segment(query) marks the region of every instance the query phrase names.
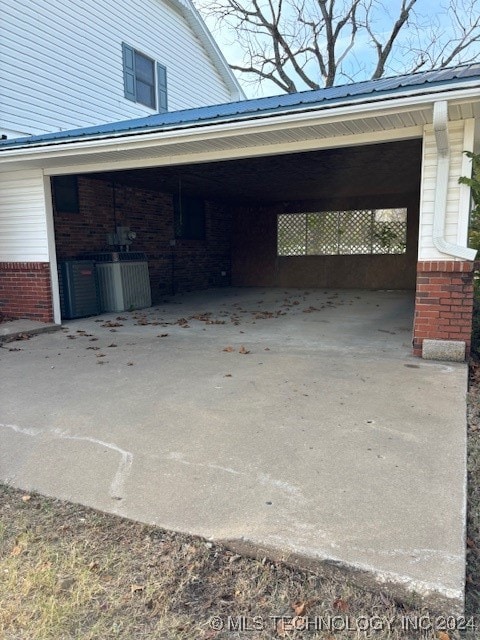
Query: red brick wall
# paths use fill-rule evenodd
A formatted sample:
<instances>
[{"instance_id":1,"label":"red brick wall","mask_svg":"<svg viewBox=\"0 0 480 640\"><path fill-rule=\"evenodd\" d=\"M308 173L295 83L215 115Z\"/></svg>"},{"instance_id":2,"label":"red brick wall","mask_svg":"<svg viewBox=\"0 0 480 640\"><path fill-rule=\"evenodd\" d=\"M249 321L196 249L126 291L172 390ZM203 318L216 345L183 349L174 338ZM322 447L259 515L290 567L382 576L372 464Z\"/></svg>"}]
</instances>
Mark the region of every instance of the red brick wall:
<instances>
[{"instance_id":1,"label":"red brick wall","mask_svg":"<svg viewBox=\"0 0 480 640\"><path fill-rule=\"evenodd\" d=\"M49 263L17 263L5 262L0 264L0 312L10 318L24 318L46 322L53 322L52 294Z\"/></svg>"},{"instance_id":2,"label":"red brick wall","mask_svg":"<svg viewBox=\"0 0 480 640\"><path fill-rule=\"evenodd\" d=\"M106 236L115 230L116 225L129 227L138 234L130 250L146 252L148 258L153 301L157 301L165 294L230 284L231 258L231 216L228 209L215 203L206 202L206 240L176 240L175 248L169 245L174 236L173 199L171 194L137 188L116 183L114 191L112 182L96 179L86 176L79 176L79 194L80 210L79 214L54 212L57 257L58 261L80 257L85 252L96 252L112 250L106 244ZM222 270L226 272L226 276L221 275Z\"/></svg>"},{"instance_id":3,"label":"red brick wall","mask_svg":"<svg viewBox=\"0 0 480 640\"><path fill-rule=\"evenodd\" d=\"M449 261L418 261L413 347L414 355L422 356L422 344L424 339L460 340L466 342L466 355L468 358L471 342L472 319L473 305L473 286L474 266L472 262Z\"/></svg>"}]
</instances>

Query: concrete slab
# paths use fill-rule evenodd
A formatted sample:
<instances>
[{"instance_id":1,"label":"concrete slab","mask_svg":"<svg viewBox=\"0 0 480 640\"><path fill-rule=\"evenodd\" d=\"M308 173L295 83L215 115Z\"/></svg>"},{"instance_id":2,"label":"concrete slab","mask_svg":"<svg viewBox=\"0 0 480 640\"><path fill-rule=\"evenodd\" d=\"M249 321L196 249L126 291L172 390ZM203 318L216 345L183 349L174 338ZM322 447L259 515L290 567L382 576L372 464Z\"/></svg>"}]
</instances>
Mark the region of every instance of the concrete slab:
<instances>
[{"instance_id":1,"label":"concrete slab","mask_svg":"<svg viewBox=\"0 0 480 640\"><path fill-rule=\"evenodd\" d=\"M326 570L346 570L368 586L383 585L401 597L414 590L430 605L457 612L463 605L464 567L466 404L467 367L463 364L429 362L410 356L414 296L400 292L383 292L226 289L179 296L155 308L68 322L66 330L0 348L0 479L19 487L67 499L139 520L225 542L232 548L320 566Z\"/></svg>"},{"instance_id":2,"label":"concrete slab","mask_svg":"<svg viewBox=\"0 0 480 640\"><path fill-rule=\"evenodd\" d=\"M46 323L24 319L20 319L18 320L9 320L0 323L0 342L6 342L18 339L22 339L22 336L29 336L55 331L61 329L61 326L53 323Z\"/></svg>"}]
</instances>

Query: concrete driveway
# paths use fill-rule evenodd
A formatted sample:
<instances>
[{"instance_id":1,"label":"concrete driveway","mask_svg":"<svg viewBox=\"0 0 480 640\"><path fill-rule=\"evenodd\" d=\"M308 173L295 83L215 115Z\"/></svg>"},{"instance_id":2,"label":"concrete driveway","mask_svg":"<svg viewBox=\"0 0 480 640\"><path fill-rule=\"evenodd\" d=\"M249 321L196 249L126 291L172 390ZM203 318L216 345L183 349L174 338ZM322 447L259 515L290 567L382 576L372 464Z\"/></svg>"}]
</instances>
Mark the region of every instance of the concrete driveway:
<instances>
[{"instance_id":1,"label":"concrete driveway","mask_svg":"<svg viewBox=\"0 0 480 640\"><path fill-rule=\"evenodd\" d=\"M67 322L67 330L6 344L0 350L0 478L16 486L81 503L160 526L223 541L235 549L351 571L353 576L369 585L388 584L399 596L413 590L423 595L428 603L456 609L462 606L464 575L466 365L422 361L410 355L413 302L411 293L387 292L225 289L179 296L151 309Z\"/></svg>"}]
</instances>

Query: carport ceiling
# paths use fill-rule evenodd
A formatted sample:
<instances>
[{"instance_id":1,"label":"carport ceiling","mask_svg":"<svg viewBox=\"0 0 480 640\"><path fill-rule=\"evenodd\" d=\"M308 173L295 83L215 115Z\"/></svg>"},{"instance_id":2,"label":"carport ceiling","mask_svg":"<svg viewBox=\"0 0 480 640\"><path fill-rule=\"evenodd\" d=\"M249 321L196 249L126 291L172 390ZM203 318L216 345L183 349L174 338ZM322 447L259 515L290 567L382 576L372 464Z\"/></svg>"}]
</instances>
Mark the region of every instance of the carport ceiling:
<instances>
[{"instance_id":1,"label":"carport ceiling","mask_svg":"<svg viewBox=\"0 0 480 640\"><path fill-rule=\"evenodd\" d=\"M313 200L334 197L397 194L418 191L420 183L422 141L416 139L391 143L324 150L301 153L258 157L235 160L164 167L146 168L94 174L96 178L131 186L163 192L178 192L180 183L182 192L208 199L249 203Z\"/></svg>"}]
</instances>

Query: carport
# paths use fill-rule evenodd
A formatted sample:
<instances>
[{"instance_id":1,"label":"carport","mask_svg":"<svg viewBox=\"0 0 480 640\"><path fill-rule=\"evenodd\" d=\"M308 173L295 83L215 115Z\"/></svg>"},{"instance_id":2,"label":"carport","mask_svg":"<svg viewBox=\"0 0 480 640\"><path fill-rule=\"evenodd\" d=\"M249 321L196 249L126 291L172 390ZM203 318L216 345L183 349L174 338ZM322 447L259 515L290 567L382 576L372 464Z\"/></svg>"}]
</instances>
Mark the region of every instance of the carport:
<instances>
[{"instance_id":1,"label":"carport","mask_svg":"<svg viewBox=\"0 0 480 640\"><path fill-rule=\"evenodd\" d=\"M143 119L5 142L0 145L0 168L5 204L0 206L0 217L7 230L0 242L2 311L13 316L61 321L57 263L106 248L106 237L120 225L137 233L131 248L147 253L154 301L169 293L223 286L319 287L416 290L413 352L421 356L424 339L462 342L469 353L474 252L466 248L470 202L468 187L458 185L458 176L468 174L471 166L462 151L475 149L480 65L470 65L437 72L428 72L328 89L152 116ZM68 176L78 202L73 209L58 207L55 181ZM185 233L179 226L179 218L192 214Z\"/></svg>"},{"instance_id":2,"label":"carport","mask_svg":"<svg viewBox=\"0 0 480 640\"><path fill-rule=\"evenodd\" d=\"M57 261L74 259L93 252L107 251L106 238L118 226L127 227L137 234L129 250L145 252L149 260L150 278L154 302L169 294L217 286L329 287L338 288L415 290L421 160L421 139L400 142L216 162L76 175L78 194L78 214L63 210L53 203ZM403 208L408 211L405 239L406 247L400 247L401 253L347 253L343 255L279 255L278 238L278 216L296 220L304 212L357 211L359 216L371 210ZM202 203L205 218L199 238L183 237L175 227L175 204L180 199L185 203ZM354 237L346 251L356 250Z\"/></svg>"},{"instance_id":3,"label":"carport","mask_svg":"<svg viewBox=\"0 0 480 640\"><path fill-rule=\"evenodd\" d=\"M131 248L148 255L154 300L163 302L149 311L70 321L67 333L59 331L2 354L10 369L3 384L0 460L5 480L138 519L223 540L236 548L353 571L366 584L388 584L400 594L414 590L435 604L461 609L464 575L465 365L415 361L410 355L412 310L406 290L415 291L414 354L421 356L425 339L460 343L469 352L474 252L466 248L470 193L457 179L471 170L463 151L477 148L476 122L480 115L480 64L298 94L152 116L144 119L0 143L0 290L1 310L9 315L61 322L58 263L88 252L105 250L106 236L122 225L137 233ZM203 203L204 226L193 213L188 235L177 232L178 203ZM54 178L68 176L76 198L70 210L58 208ZM406 210L406 219L376 218L376 210ZM25 385L36 402L23 403ZM372 234L362 234L369 219ZM391 233L401 227L404 240Z\"/></svg>"}]
</instances>

